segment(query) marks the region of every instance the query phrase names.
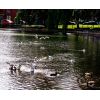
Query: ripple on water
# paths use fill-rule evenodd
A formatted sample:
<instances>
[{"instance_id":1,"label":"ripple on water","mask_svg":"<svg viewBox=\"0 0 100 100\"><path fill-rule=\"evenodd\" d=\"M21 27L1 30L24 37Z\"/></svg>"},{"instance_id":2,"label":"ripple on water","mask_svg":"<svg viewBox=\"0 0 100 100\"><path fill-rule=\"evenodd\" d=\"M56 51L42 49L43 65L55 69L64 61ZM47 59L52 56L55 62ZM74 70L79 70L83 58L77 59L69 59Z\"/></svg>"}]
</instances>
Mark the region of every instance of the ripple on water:
<instances>
[{"instance_id":1,"label":"ripple on water","mask_svg":"<svg viewBox=\"0 0 100 100\"><path fill-rule=\"evenodd\" d=\"M57 40L59 39L54 36L49 37L51 38L44 36L40 36L32 34L15 33L11 30L8 30L8 32L7 29L3 31L0 30L0 46L2 47L0 53L0 89L15 90L31 90L35 89L38 90L40 89L44 90L49 89L79 89L77 85L76 78L73 73L75 73L73 68L72 68L74 64L71 64L71 62L75 61L75 59L74 55L68 52L66 48L69 47L68 42L62 40L61 42L60 37L59 38L60 42ZM7 62L14 63L15 65L21 63L22 65L25 64L27 65L26 62L31 63L36 63L37 68L34 70L34 74L31 74L31 69L27 66L22 66L21 71L21 73L13 72L11 73L9 70L10 65L4 64ZM54 77L50 77L50 74L56 71L59 71L60 76ZM36 76L36 73L41 73L45 75Z\"/></svg>"},{"instance_id":2,"label":"ripple on water","mask_svg":"<svg viewBox=\"0 0 100 100\"><path fill-rule=\"evenodd\" d=\"M80 90L80 88L77 82L77 77L72 74L69 73L71 72L67 73L70 75L65 75L67 74L63 75L62 79L60 79L58 83L59 83L58 87L61 87L64 91L64 89L67 90Z\"/></svg>"}]
</instances>

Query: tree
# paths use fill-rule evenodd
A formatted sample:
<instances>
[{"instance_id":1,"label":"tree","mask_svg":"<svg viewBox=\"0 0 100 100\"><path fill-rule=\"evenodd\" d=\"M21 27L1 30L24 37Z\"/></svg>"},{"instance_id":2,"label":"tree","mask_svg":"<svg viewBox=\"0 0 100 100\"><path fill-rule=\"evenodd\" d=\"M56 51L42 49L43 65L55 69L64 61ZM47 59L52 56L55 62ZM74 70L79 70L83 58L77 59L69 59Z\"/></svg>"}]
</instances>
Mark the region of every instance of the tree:
<instances>
[{"instance_id":1,"label":"tree","mask_svg":"<svg viewBox=\"0 0 100 100\"><path fill-rule=\"evenodd\" d=\"M51 9L49 10L48 11L47 24L49 30L54 30L58 28L59 18L59 10L54 9L56 10L52 9Z\"/></svg>"},{"instance_id":2,"label":"tree","mask_svg":"<svg viewBox=\"0 0 100 100\"><path fill-rule=\"evenodd\" d=\"M62 17L63 29L63 34L66 35L66 31L68 31L66 29L69 22L72 16L72 14L73 10L69 9L71 10L66 9L68 10L65 9L63 10L62 11Z\"/></svg>"}]
</instances>

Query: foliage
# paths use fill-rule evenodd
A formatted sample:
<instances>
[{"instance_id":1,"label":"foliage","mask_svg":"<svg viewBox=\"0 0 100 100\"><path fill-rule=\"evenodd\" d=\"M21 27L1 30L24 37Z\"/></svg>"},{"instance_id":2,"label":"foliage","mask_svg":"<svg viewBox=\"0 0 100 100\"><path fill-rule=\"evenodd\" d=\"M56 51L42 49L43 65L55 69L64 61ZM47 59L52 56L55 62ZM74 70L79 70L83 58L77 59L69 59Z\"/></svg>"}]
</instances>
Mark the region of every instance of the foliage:
<instances>
[{"instance_id":1,"label":"foliage","mask_svg":"<svg viewBox=\"0 0 100 100\"><path fill-rule=\"evenodd\" d=\"M100 10L94 9L21 9L20 11L19 9L16 17L16 19L19 24L21 20L26 22L25 24L31 25L34 24L44 25L49 29L51 30L58 29L58 25L60 24L64 24L63 25L64 32L66 32L66 28L68 24L69 21L75 21L77 25L77 28L80 28L79 23L81 23L85 21L87 21L94 20L99 22L100 18Z\"/></svg>"}]
</instances>

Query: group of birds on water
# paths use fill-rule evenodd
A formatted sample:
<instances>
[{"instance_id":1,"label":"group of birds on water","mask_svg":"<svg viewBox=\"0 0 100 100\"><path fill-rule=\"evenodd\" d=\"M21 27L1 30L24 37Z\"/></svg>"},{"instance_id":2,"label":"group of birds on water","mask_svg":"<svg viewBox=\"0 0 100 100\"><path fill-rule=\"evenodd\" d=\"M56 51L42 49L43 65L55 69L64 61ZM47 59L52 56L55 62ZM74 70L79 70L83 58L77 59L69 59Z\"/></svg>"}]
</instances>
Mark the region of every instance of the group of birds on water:
<instances>
[{"instance_id":1,"label":"group of birds on water","mask_svg":"<svg viewBox=\"0 0 100 100\"><path fill-rule=\"evenodd\" d=\"M93 78L93 74L88 72L86 73L84 73L86 74L82 77L78 79L79 87L84 90L100 90L100 87L97 86L97 84L100 84L100 79L98 79L94 77ZM12 71L16 72L17 71L21 71L21 69L22 65L20 64L17 66L8 62L6 63L10 65L9 70ZM51 76L55 77L59 75L60 74L56 71L52 72L54 73L50 73L50 77ZM42 78L47 80L48 79L41 74L43 73L37 73L38 77L37 78ZM32 67L32 71L34 74L35 67L36 67L34 64L30 67ZM85 53L87 51L85 49L81 49L83 50L79 50ZM36 37L37 38L38 38L37 34ZM71 60L71 62L72 62L72 61ZM39 80L40 80L41 79L39 79Z\"/></svg>"},{"instance_id":2,"label":"group of birds on water","mask_svg":"<svg viewBox=\"0 0 100 100\"><path fill-rule=\"evenodd\" d=\"M78 82L81 89L86 90L100 90L100 79L95 76L92 75L94 74L90 72L86 72L84 76L78 79Z\"/></svg>"},{"instance_id":3,"label":"group of birds on water","mask_svg":"<svg viewBox=\"0 0 100 100\"><path fill-rule=\"evenodd\" d=\"M20 64L17 66L8 62L6 63L10 65L9 70L12 71L16 72L17 71L21 71L21 69L22 65ZM54 72L50 73L50 76L57 76L58 74L58 72L56 71L52 71ZM33 64L31 66L31 71L29 72L33 72L33 74L36 66L37 65Z\"/></svg>"},{"instance_id":4,"label":"group of birds on water","mask_svg":"<svg viewBox=\"0 0 100 100\"><path fill-rule=\"evenodd\" d=\"M57 76L59 75L57 71L53 71L52 73L49 73L49 76L42 72L36 71L38 72L35 72L36 68L35 70L36 67L35 64L30 65L35 68L32 68L29 73L32 73L30 78L28 79L34 81L34 83L40 87L42 87L52 89L52 87L56 85L58 83L55 81L55 77L59 77ZM12 73L16 73L16 75L18 71L18 73L21 72L23 73L21 68L24 66L20 64L18 65L17 66L8 62L6 63L10 65L9 69L11 72ZM25 67L27 67L26 65Z\"/></svg>"},{"instance_id":5,"label":"group of birds on water","mask_svg":"<svg viewBox=\"0 0 100 100\"><path fill-rule=\"evenodd\" d=\"M49 36L40 37L39 39L39 37L36 33L34 37L36 38L34 39L36 39L42 40L49 39Z\"/></svg>"},{"instance_id":6,"label":"group of birds on water","mask_svg":"<svg viewBox=\"0 0 100 100\"><path fill-rule=\"evenodd\" d=\"M100 85L99 87L100 83L100 79L92 75L94 74L90 72L86 72L83 77L82 77L77 80L80 88L84 90L100 90ZM13 64L11 64L7 62L7 64L11 65L10 66L9 70L12 71L16 72L17 71L21 71L21 66L23 65L19 64L20 65L16 66ZM48 80L47 78L42 75L42 73L37 73L37 76L36 76L40 81L40 79L45 80L43 79ZM52 73L50 73L50 77L51 76L55 77L58 76L58 72L56 71ZM35 68L35 67L34 66L34 68ZM33 68L33 70L34 70L34 69ZM34 71L33 72L34 74Z\"/></svg>"}]
</instances>

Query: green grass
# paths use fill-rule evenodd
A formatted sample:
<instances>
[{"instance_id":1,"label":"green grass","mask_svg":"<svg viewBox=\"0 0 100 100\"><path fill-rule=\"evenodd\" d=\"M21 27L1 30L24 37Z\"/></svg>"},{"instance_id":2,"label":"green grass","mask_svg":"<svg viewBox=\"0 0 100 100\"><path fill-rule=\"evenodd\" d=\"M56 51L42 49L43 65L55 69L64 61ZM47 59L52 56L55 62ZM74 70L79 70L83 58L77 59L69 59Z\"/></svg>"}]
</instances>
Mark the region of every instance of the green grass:
<instances>
[{"instance_id":1,"label":"green grass","mask_svg":"<svg viewBox=\"0 0 100 100\"><path fill-rule=\"evenodd\" d=\"M100 28L100 25L85 25L79 24L79 28L84 29L84 28L87 29L85 28L93 29ZM42 25L22 25L22 27L45 27ZM69 25L65 28L72 29L76 29L77 27L77 25ZM63 29L63 25L58 25L58 29Z\"/></svg>"},{"instance_id":2,"label":"green grass","mask_svg":"<svg viewBox=\"0 0 100 100\"><path fill-rule=\"evenodd\" d=\"M86 28L93 29L100 28L100 25L85 25L79 24L79 28L83 28L82 29ZM78 28L77 27L77 25L69 25L65 28L72 29ZM58 25L58 29L62 29L63 27L63 25Z\"/></svg>"}]
</instances>

